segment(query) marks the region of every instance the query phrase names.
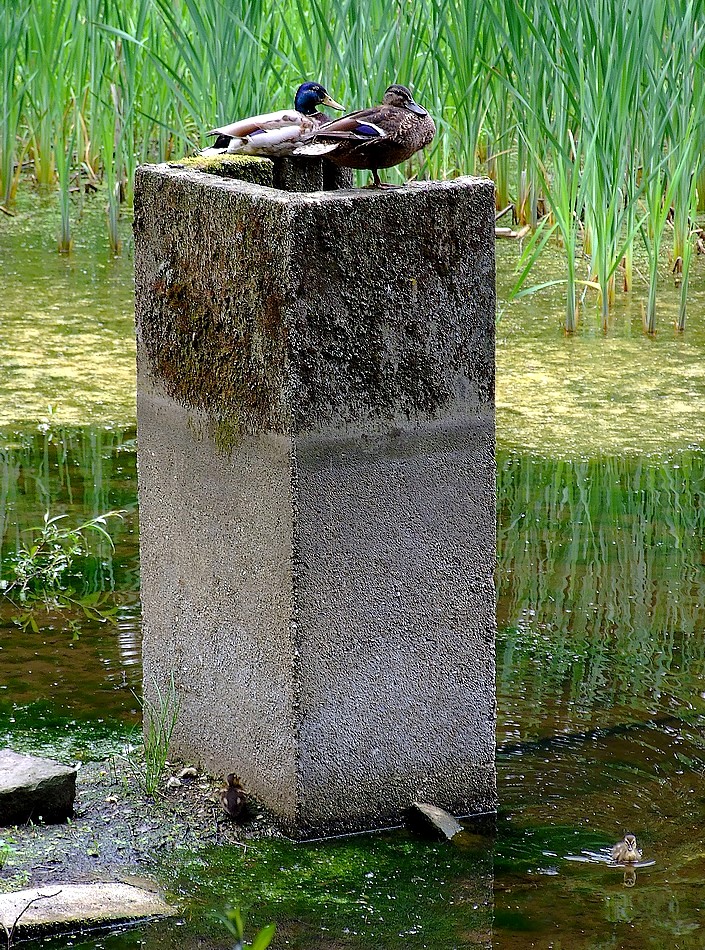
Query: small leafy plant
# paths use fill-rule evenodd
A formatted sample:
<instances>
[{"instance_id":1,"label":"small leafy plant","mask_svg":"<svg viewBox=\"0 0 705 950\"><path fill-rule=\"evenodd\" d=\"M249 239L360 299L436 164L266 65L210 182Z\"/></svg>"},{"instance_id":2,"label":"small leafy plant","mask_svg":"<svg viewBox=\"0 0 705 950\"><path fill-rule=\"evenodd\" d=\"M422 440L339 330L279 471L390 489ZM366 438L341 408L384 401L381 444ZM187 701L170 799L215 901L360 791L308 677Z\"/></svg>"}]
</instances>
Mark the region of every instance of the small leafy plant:
<instances>
[{"instance_id":1,"label":"small leafy plant","mask_svg":"<svg viewBox=\"0 0 705 950\"><path fill-rule=\"evenodd\" d=\"M2 839L0 837L0 870L2 870L7 862L14 852L14 848L11 845L8 840Z\"/></svg>"},{"instance_id":2,"label":"small leafy plant","mask_svg":"<svg viewBox=\"0 0 705 950\"><path fill-rule=\"evenodd\" d=\"M229 933L237 939L232 950L266 950L270 945L276 930L276 923L270 923L258 931L251 942L245 941L244 930L244 916L240 908L232 908L225 911L222 920Z\"/></svg>"},{"instance_id":3,"label":"small leafy plant","mask_svg":"<svg viewBox=\"0 0 705 950\"><path fill-rule=\"evenodd\" d=\"M71 608L80 610L87 619L100 622L112 621L117 608L106 603L106 592L82 590L80 581L76 576L76 560L89 554L89 536L93 534L106 541L114 551L112 539L106 528L108 518L122 518L123 511L110 511L70 529L64 523L67 515L51 516L47 510L42 525L28 530L32 535L31 542L21 546L13 558L9 559L11 577L0 581L0 591L23 610L16 620L24 631L30 628L37 633L39 629L37 610L51 611ZM75 620L68 624L77 637L79 626Z\"/></svg>"}]
</instances>

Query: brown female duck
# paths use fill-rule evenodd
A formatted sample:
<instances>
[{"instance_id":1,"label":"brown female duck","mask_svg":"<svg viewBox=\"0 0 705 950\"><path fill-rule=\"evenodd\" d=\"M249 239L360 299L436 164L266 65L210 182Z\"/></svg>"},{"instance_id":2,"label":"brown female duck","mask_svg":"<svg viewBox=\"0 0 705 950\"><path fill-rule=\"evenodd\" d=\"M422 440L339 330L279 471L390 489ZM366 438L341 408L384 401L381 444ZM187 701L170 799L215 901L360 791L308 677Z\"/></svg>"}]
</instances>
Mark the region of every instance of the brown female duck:
<instances>
[{"instance_id":1,"label":"brown female duck","mask_svg":"<svg viewBox=\"0 0 705 950\"><path fill-rule=\"evenodd\" d=\"M386 90L381 105L352 113L324 124L307 136L306 143L295 150L296 155L323 155L337 165L353 168L368 169L372 171L374 187L390 187L381 183L377 170L400 164L432 141L436 131L434 121L426 110L415 102L408 88L399 84L393 84Z\"/></svg>"}]
</instances>

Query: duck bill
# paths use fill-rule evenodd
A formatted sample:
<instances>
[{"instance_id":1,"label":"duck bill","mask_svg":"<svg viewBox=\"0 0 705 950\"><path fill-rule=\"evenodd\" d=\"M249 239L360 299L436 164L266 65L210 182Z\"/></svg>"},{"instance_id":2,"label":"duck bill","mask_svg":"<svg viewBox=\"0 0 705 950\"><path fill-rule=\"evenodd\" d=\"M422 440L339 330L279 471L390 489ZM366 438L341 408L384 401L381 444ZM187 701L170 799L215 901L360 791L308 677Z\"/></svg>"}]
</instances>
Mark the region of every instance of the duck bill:
<instances>
[{"instance_id":1,"label":"duck bill","mask_svg":"<svg viewBox=\"0 0 705 950\"><path fill-rule=\"evenodd\" d=\"M405 103L405 108L415 114L422 116L428 115L427 110L426 110L415 102L413 99Z\"/></svg>"},{"instance_id":2,"label":"duck bill","mask_svg":"<svg viewBox=\"0 0 705 950\"><path fill-rule=\"evenodd\" d=\"M345 111L345 107L333 99L330 95L326 94L322 101L322 104L339 111Z\"/></svg>"}]
</instances>

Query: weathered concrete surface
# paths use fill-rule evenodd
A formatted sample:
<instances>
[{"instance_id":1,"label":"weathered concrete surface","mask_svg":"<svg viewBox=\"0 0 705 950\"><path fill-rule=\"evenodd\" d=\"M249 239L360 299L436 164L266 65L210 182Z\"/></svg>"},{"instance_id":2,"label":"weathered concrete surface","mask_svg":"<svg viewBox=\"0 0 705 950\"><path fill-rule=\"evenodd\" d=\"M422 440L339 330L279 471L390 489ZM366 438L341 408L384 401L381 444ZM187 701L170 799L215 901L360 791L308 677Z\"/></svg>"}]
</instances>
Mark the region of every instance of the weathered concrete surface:
<instances>
[{"instance_id":1,"label":"weathered concrete surface","mask_svg":"<svg viewBox=\"0 0 705 950\"><path fill-rule=\"evenodd\" d=\"M0 752L0 825L13 825L33 821L56 822L63 821L72 815L75 796L76 769L49 759L19 754L3 748Z\"/></svg>"},{"instance_id":2,"label":"weathered concrete surface","mask_svg":"<svg viewBox=\"0 0 705 950\"><path fill-rule=\"evenodd\" d=\"M0 894L0 923L8 933L14 928L14 939L25 939L73 930L90 929L150 917L175 915L179 910L165 902L159 894L126 883L93 883L89 884L60 884Z\"/></svg>"},{"instance_id":3,"label":"weathered concrete surface","mask_svg":"<svg viewBox=\"0 0 705 950\"><path fill-rule=\"evenodd\" d=\"M215 156L195 156L181 159L174 163L169 163L170 167L198 170L226 178L231 178L292 192L308 192L352 187L352 170L338 167L326 159L306 158L288 158L272 159L255 156L222 154Z\"/></svg>"},{"instance_id":4,"label":"weathered concrete surface","mask_svg":"<svg viewBox=\"0 0 705 950\"><path fill-rule=\"evenodd\" d=\"M414 800L425 798L456 814L492 810L496 802L494 759L494 202L491 182L473 179L418 184L393 191L296 194L158 165L138 170L135 205L139 449L145 681L166 682L173 671L183 708L174 738L177 752L222 773L237 772L250 792L276 811L293 834L319 834L397 822Z\"/></svg>"}]
</instances>

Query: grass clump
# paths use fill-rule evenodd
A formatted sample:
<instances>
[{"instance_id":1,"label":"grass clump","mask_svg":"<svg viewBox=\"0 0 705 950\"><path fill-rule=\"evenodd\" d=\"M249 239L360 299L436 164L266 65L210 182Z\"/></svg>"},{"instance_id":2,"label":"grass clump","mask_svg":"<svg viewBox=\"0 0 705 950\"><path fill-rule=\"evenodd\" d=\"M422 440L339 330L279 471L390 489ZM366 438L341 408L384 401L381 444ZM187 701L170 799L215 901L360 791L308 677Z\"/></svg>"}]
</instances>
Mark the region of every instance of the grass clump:
<instances>
[{"instance_id":1,"label":"grass clump","mask_svg":"<svg viewBox=\"0 0 705 950\"><path fill-rule=\"evenodd\" d=\"M151 678L151 696L138 697L143 713L144 764L141 778L146 793L152 795L157 791L167 762L170 742L179 716L180 703L172 673L165 686L160 686L155 677Z\"/></svg>"}]
</instances>

